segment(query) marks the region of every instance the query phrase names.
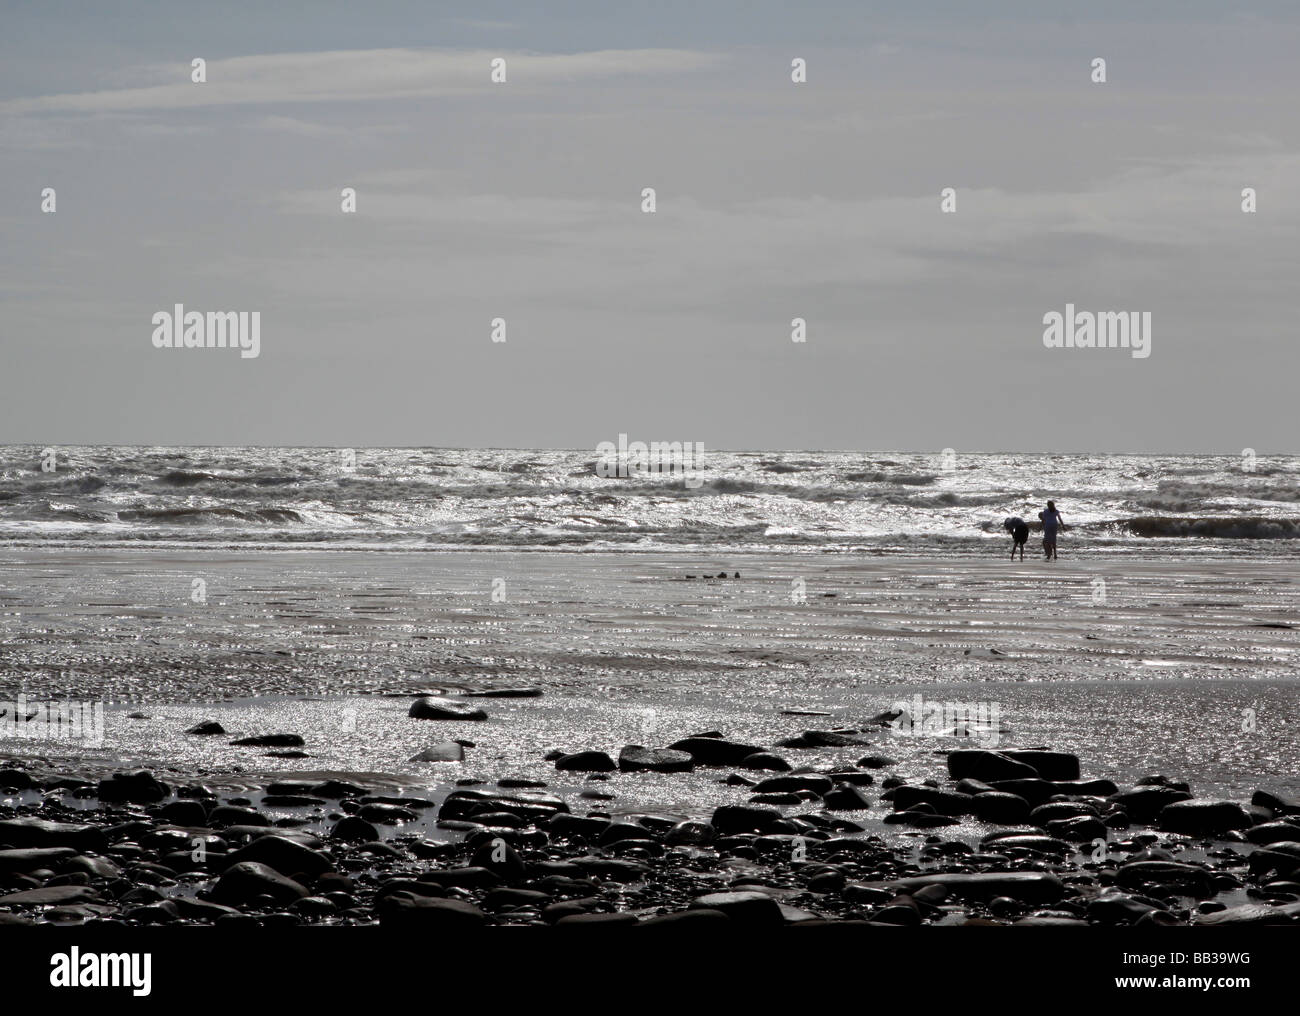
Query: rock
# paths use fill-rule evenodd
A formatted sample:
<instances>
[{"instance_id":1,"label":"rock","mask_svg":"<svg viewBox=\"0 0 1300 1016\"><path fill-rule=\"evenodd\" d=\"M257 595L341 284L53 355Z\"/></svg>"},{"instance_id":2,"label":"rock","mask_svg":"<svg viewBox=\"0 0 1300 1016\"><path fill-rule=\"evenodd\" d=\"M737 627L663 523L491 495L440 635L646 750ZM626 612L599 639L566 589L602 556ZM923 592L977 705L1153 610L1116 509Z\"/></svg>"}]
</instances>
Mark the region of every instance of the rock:
<instances>
[{"instance_id":1,"label":"rock","mask_svg":"<svg viewBox=\"0 0 1300 1016\"><path fill-rule=\"evenodd\" d=\"M1071 854L1076 849L1072 844L1057 838L1039 834L1016 834L985 842L991 850L1001 851L1021 849L1036 853L1053 854Z\"/></svg>"},{"instance_id":2,"label":"rock","mask_svg":"<svg viewBox=\"0 0 1300 1016\"><path fill-rule=\"evenodd\" d=\"M1294 924L1300 916L1300 903L1292 903L1281 906L1270 906L1262 904L1247 904L1229 908L1214 913L1196 915L1193 919L1193 924L1201 926L1274 925Z\"/></svg>"},{"instance_id":3,"label":"rock","mask_svg":"<svg viewBox=\"0 0 1300 1016\"><path fill-rule=\"evenodd\" d=\"M884 756L876 755L868 755L858 760L855 764L860 767L868 769L877 769L886 768L897 765L896 760Z\"/></svg>"},{"instance_id":4,"label":"rock","mask_svg":"<svg viewBox=\"0 0 1300 1016\"><path fill-rule=\"evenodd\" d=\"M22 873L44 869L54 869L77 855L76 848L59 846L57 847L38 847L11 849L0 849L0 873Z\"/></svg>"},{"instance_id":5,"label":"rock","mask_svg":"<svg viewBox=\"0 0 1300 1016\"><path fill-rule=\"evenodd\" d=\"M820 796L831 791L835 785L830 776L813 773L800 773L795 775L772 777L761 781L753 788L756 793L775 793L809 791Z\"/></svg>"},{"instance_id":6,"label":"rock","mask_svg":"<svg viewBox=\"0 0 1300 1016\"><path fill-rule=\"evenodd\" d=\"M229 743L233 746L266 747L300 748L306 745L301 735L290 733L279 733L253 736L237 739Z\"/></svg>"},{"instance_id":7,"label":"rock","mask_svg":"<svg viewBox=\"0 0 1300 1016\"><path fill-rule=\"evenodd\" d=\"M969 778L988 782L1026 778L1037 778L1041 774L1031 765L1011 758L1010 754L986 750L965 749L951 751L947 757L947 765L950 778L957 780Z\"/></svg>"},{"instance_id":8,"label":"rock","mask_svg":"<svg viewBox=\"0 0 1300 1016\"><path fill-rule=\"evenodd\" d=\"M690 820L686 820L678 823L664 833L663 838L666 845L698 845L710 843L715 837L716 833L714 828L708 824Z\"/></svg>"},{"instance_id":9,"label":"rock","mask_svg":"<svg viewBox=\"0 0 1300 1016\"><path fill-rule=\"evenodd\" d=\"M496 887L501 881L500 876L486 867L478 866L457 867L459 868L431 869L421 874L421 880L431 882L444 887L469 888Z\"/></svg>"},{"instance_id":10,"label":"rock","mask_svg":"<svg viewBox=\"0 0 1300 1016\"><path fill-rule=\"evenodd\" d=\"M170 803L158 809L157 817L175 825L191 827L200 827L205 825L207 821L207 812L202 803L196 800L179 800Z\"/></svg>"},{"instance_id":11,"label":"rock","mask_svg":"<svg viewBox=\"0 0 1300 1016\"><path fill-rule=\"evenodd\" d=\"M0 770L0 788L11 790L26 790L36 788L38 785L35 779L23 770L7 768Z\"/></svg>"},{"instance_id":12,"label":"rock","mask_svg":"<svg viewBox=\"0 0 1300 1016\"><path fill-rule=\"evenodd\" d=\"M447 929L479 927L489 924L488 915L471 903L462 900L410 895L397 893L384 898L378 906L381 928L404 930Z\"/></svg>"},{"instance_id":13,"label":"rock","mask_svg":"<svg viewBox=\"0 0 1300 1016\"><path fill-rule=\"evenodd\" d=\"M778 755L768 752L758 752L743 758L739 764L744 769L783 772L789 772L792 768L791 764Z\"/></svg>"},{"instance_id":14,"label":"rock","mask_svg":"<svg viewBox=\"0 0 1300 1016\"><path fill-rule=\"evenodd\" d=\"M20 905L29 906L51 906L101 902L101 897L97 892L87 886L71 885L61 885L29 889L0 896L0 906Z\"/></svg>"},{"instance_id":15,"label":"rock","mask_svg":"<svg viewBox=\"0 0 1300 1016\"><path fill-rule=\"evenodd\" d=\"M995 791L972 795L971 809L976 817L982 821L1008 825L1022 824L1029 821L1030 811L1028 802L1022 796Z\"/></svg>"},{"instance_id":16,"label":"rock","mask_svg":"<svg viewBox=\"0 0 1300 1016\"><path fill-rule=\"evenodd\" d=\"M1214 895L1211 872L1193 865L1167 861L1145 860L1122 864L1116 874L1116 884L1122 888L1133 890L1140 889L1149 884L1185 887L1197 896L1208 897Z\"/></svg>"},{"instance_id":17,"label":"rock","mask_svg":"<svg viewBox=\"0 0 1300 1016\"><path fill-rule=\"evenodd\" d=\"M339 820L330 832L331 837L346 842L372 842L379 840L379 832L373 824L355 815L349 815Z\"/></svg>"},{"instance_id":18,"label":"rock","mask_svg":"<svg viewBox=\"0 0 1300 1016\"><path fill-rule=\"evenodd\" d=\"M1252 805L1269 809L1277 816L1300 814L1300 804L1293 799L1261 789L1254 792L1251 799ZM4 782L0 782L0 786L4 786Z\"/></svg>"},{"instance_id":19,"label":"rock","mask_svg":"<svg viewBox=\"0 0 1300 1016\"><path fill-rule=\"evenodd\" d=\"M558 918L552 926L557 927L590 926L596 927L617 926L634 926L640 923L636 915L628 912L615 912L613 913L590 913L569 915Z\"/></svg>"},{"instance_id":20,"label":"rock","mask_svg":"<svg viewBox=\"0 0 1300 1016\"><path fill-rule=\"evenodd\" d=\"M138 771L133 773L115 773L111 779L101 781L98 785L98 796L101 801L139 803L149 803L161 801L170 795L171 791L168 785L156 779L148 771Z\"/></svg>"},{"instance_id":21,"label":"rock","mask_svg":"<svg viewBox=\"0 0 1300 1016\"><path fill-rule=\"evenodd\" d=\"M464 760L464 749L462 745L453 741L448 741L436 744L426 748L407 761L414 762L459 762Z\"/></svg>"},{"instance_id":22,"label":"rock","mask_svg":"<svg viewBox=\"0 0 1300 1016\"><path fill-rule=\"evenodd\" d=\"M223 735L227 733L223 726L218 722L214 720L207 720L199 723L184 732L189 735L202 736Z\"/></svg>"},{"instance_id":23,"label":"rock","mask_svg":"<svg viewBox=\"0 0 1300 1016\"><path fill-rule=\"evenodd\" d=\"M588 750L564 755L555 761L555 769L563 771L596 772L608 772L616 770L618 766L610 756L604 752Z\"/></svg>"},{"instance_id":24,"label":"rock","mask_svg":"<svg viewBox=\"0 0 1300 1016\"><path fill-rule=\"evenodd\" d=\"M702 909L720 912L728 917L733 923L747 925L751 927L782 927L785 922L780 906L774 898L759 892L740 891L713 893L698 897L690 903L690 909Z\"/></svg>"},{"instance_id":25,"label":"rock","mask_svg":"<svg viewBox=\"0 0 1300 1016\"><path fill-rule=\"evenodd\" d=\"M305 887L263 863L248 861L235 864L223 873L213 887L210 895L214 902L234 906L248 903L260 896L267 896L277 903L285 903L311 895Z\"/></svg>"},{"instance_id":26,"label":"rock","mask_svg":"<svg viewBox=\"0 0 1300 1016\"><path fill-rule=\"evenodd\" d=\"M408 717L430 720L485 721L488 717L485 711L468 703L457 701L453 699L433 696L424 696L413 702L408 711Z\"/></svg>"},{"instance_id":27,"label":"rock","mask_svg":"<svg viewBox=\"0 0 1300 1016\"><path fill-rule=\"evenodd\" d=\"M871 740L858 736L857 731L829 731L807 730L796 736L779 741L776 746L795 749L819 748L828 747L834 748L869 745Z\"/></svg>"},{"instance_id":28,"label":"rock","mask_svg":"<svg viewBox=\"0 0 1300 1016\"><path fill-rule=\"evenodd\" d=\"M618 761L618 768L625 772L650 771L666 773L691 771L694 767L694 757L688 752L670 749L652 749L637 745L627 745L621 750Z\"/></svg>"},{"instance_id":29,"label":"rock","mask_svg":"<svg viewBox=\"0 0 1300 1016\"><path fill-rule=\"evenodd\" d=\"M1114 782L1104 779L1081 779L1068 781L1052 781L1055 793L1068 795L1108 797L1117 793L1118 789Z\"/></svg>"},{"instance_id":30,"label":"rock","mask_svg":"<svg viewBox=\"0 0 1300 1016\"><path fill-rule=\"evenodd\" d=\"M997 873L955 873L926 875L887 882L863 883L866 887L888 889L908 895L927 886L938 885L945 887L953 896L968 900L989 901L996 897L1006 897L1034 905L1055 903L1065 895L1065 885L1055 874L1041 872L1001 872Z\"/></svg>"},{"instance_id":31,"label":"rock","mask_svg":"<svg viewBox=\"0 0 1300 1016\"><path fill-rule=\"evenodd\" d=\"M730 917L720 910L700 907L654 917L641 921L637 927L662 927L697 928L706 929L711 927L724 928L732 925Z\"/></svg>"},{"instance_id":32,"label":"rock","mask_svg":"<svg viewBox=\"0 0 1300 1016\"><path fill-rule=\"evenodd\" d=\"M264 815L252 808L235 805L219 805L208 812L207 823L213 827L235 826L242 825L265 827L270 825L270 819Z\"/></svg>"},{"instance_id":33,"label":"rock","mask_svg":"<svg viewBox=\"0 0 1300 1016\"><path fill-rule=\"evenodd\" d=\"M69 847L79 851L87 850L98 851L108 846L106 836L100 828L90 825L59 822L30 817L0 820L0 844L15 847Z\"/></svg>"},{"instance_id":34,"label":"rock","mask_svg":"<svg viewBox=\"0 0 1300 1016\"><path fill-rule=\"evenodd\" d=\"M366 792L363 787L349 782L338 780L328 780L311 787L309 791L312 795L331 800L335 800L358 796L363 796Z\"/></svg>"},{"instance_id":35,"label":"rock","mask_svg":"<svg viewBox=\"0 0 1300 1016\"><path fill-rule=\"evenodd\" d=\"M1016 794L1026 799L1033 808L1048 801L1057 791L1053 783L1040 779L1025 778L1012 780L995 781L990 785L996 791Z\"/></svg>"},{"instance_id":36,"label":"rock","mask_svg":"<svg viewBox=\"0 0 1300 1016\"><path fill-rule=\"evenodd\" d=\"M228 855L227 864L236 864L246 862L259 862L284 875L304 874L314 876L334 869L334 865L330 858L323 853L309 848L298 842L278 835L269 835L255 839L245 846Z\"/></svg>"},{"instance_id":37,"label":"rock","mask_svg":"<svg viewBox=\"0 0 1300 1016\"><path fill-rule=\"evenodd\" d=\"M917 804L928 804L941 814L955 816L967 814L971 812L975 798L967 795L925 786L911 785L903 785L893 789L891 799L896 810L906 810Z\"/></svg>"},{"instance_id":38,"label":"rock","mask_svg":"<svg viewBox=\"0 0 1300 1016\"><path fill-rule=\"evenodd\" d=\"M464 697L496 698L532 698L541 697L544 693L542 688L534 686L520 687L489 689L462 692Z\"/></svg>"},{"instance_id":39,"label":"rock","mask_svg":"<svg viewBox=\"0 0 1300 1016\"><path fill-rule=\"evenodd\" d=\"M418 812L400 805L374 803L366 805L359 810L358 815L363 821L378 824L395 824L419 820Z\"/></svg>"},{"instance_id":40,"label":"rock","mask_svg":"<svg viewBox=\"0 0 1300 1016\"><path fill-rule=\"evenodd\" d=\"M677 741L668 746L670 750L686 752L691 755L697 765L712 766L739 765L746 757L766 751L763 747L729 741L721 738L694 736Z\"/></svg>"},{"instance_id":41,"label":"rock","mask_svg":"<svg viewBox=\"0 0 1300 1016\"><path fill-rule=\"evenodd\" d=\"M1107 925L1132 924L1153 911L1161 909L1155 905L1121 893L1109 891L1091 900L1087 906L1087 915L1090 921Z\"/></svg>"},{"instance_id":42,"label":"rock","mask_svg":"<svg viewBox=\"0 0 1300 1016\"><path fill-rule=\"evenodd\" d=\"M1246 837L1251 843L1265 845L1277 842L1300 840L1300 825L1282 821L1274 821L1259 824L1247 830Z\"/></svg>"},{"instance_id":43,"label":"rock","mask_svg":"<svg viewBox=\"0 0 1300 1016\"><path fill-rule=\"evenodd\" d=\"M1147 823L1155 819L1166 806L1173 803L1191 800L1191 795L1187 792L1157 785L1140 785L1119 792L1110 796L1107 800L1125 811L1134 822Z\"/></svg>"},{"instance_id":44,"label":"rock","mask_svg":"<svg viewBox=\"0 0 1300 1016\"><path fill-rule=\"evenodd\" d=\"M1069 818L1047 821L1044 828L1051 837L1071 842L1088 842L1099 839L1103 840L1107 838L1107 827L1098 817L1083 815Z\"/></svg>"},{"instance_id":45,"label":"rock","mask_svg":"<svg viewBox=\"0 0 1300 1016\"><path fill-rule=\"evenodd\" d=\"M1079 780L1081 773L1078 756L1069 753L1044 750L1009 750L1001 753L1015 761L1032 767L1040 778L1049 781L1070 781Z\"/></svg>"},{"instance_id":46,"label":"rock","mask_svg":"<svg viewBox=\"0 0 1300 1016\"><path fill-rule=\"evenodd\" d=\"M721 806L714 811L710 823L719 834L728 835L736 833L751 832L765 833L776 830L782 819L781 812L771 808L740 806Z\"/></svg>"},{"instance_id":47,"label":"rock","mask_svg":"<svg viewBox=\"0 0 1300 1016\"><path fill-rule=\"evenodd\" d=\"M1166 831L1205 836L1221 834L1233 830L1250 828L1254 822L1246 809L1239 803L1228 801L1185 800L1166 804L1159 812L1157 818L1158 827Z\"/></svg>"},{"instance_id":48,"label":"rock","mask_svg":"<svg viewBox=\"0 0 1300 1016\"><path fill-rule=\"evenodd\" d=\"M857 788L850 785L840 785L823 796L823 804L830 811L856 811L867 810L871 805L871 801L862 794Z\"/></svg>"}]
</instances>

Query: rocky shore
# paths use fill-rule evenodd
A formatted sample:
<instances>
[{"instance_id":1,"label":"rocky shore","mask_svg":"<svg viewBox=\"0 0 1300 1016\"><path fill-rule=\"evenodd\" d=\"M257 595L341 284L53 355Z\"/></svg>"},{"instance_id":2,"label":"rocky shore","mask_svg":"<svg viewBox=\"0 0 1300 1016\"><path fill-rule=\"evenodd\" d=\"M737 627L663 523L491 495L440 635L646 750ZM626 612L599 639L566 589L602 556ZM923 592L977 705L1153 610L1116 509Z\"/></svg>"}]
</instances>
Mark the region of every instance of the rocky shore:
<instances>
[{"instance_id":1,"label":"rocky shore","mask_svg":"<svg viewBox=\"0 0 1300 1016\"><path fill-rule=\"evenodd\" d=\"M1248 803L1199 798L1181 781L1155 775L1125 787L1083 776L1077 756L1044 748L1006 750L960 749L945 753L948 779L909 783L891 773L892 759L874 754L835 767L799 767L798 747L836 745L853 757L858 731L813 729L774 746L741 743L709 730L660 748L627 745L616 759L601 751L554 752L556 771L583 777L585 789L562 800L537 779L461 780L441 799L388 792L339 776L271 780L259 794L222 794L199 782L167 783L146 771L120 772L99 780L16 767L0 770L0 844L0 924L434 927L492 925L729 925L814 927L830 924L1071 926L1293 924L1300 921L1300 805L1261 788ZM749 803L719 805L706 822L651 814L610 814L621 783L643 772L677 773L715 771L717 783L749 789ZM908 832L892 845L861 823L883 813L883 822ZM973 842L943 833L966 818L988 830ZM448 742L429 750L454 761L461 743ZM411 715L430 715L440 704L420 700Z\"/></svg>"}]
</instances>

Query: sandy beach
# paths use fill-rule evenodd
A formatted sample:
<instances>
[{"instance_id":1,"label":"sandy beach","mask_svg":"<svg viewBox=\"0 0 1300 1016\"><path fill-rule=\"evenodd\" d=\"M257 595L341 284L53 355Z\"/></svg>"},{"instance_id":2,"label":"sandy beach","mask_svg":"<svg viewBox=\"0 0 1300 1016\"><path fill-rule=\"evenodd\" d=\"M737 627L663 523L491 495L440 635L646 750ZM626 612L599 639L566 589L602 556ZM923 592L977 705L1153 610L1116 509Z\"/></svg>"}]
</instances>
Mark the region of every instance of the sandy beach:
<instances>
[{"instance_id":1,"label":"sandy beach","mask_svg":"<svg viewBox=\"0 0 1300 1016\"><path fill-rule=\"evenodd\" d=\"M1300 571L1287 565L1212 559L1091 561L932 560L841 555L651 555L526 553L23 551L0 555L0 671L6 693L105 702L104 743L46 742L41 757L86 768L132 765L253 782L254 775L310 770L382 772L442 793L459 777L509 774L554 779L548 749L617 751L625 743L661 745L706 729L766 744L808 729L858 728L899 700L983 702L1000 710L1006 747L1046 744L1087 757L1095 774L1121 781L1173 769L1208 792L1241 796L1260 784L1300 790L1295 618ZM477 691L521 686L540 688L541 698L487 700L487 722L426 724L406 717L410 698L421 692ZM645 775L624 780L628 807L654 806L692 813L711 807L717 792L708 778ZM306 759L278 759L182 732L207 717L244 733L291 731L304 736ZM959 746L954 738L892 736L882 730L878 745L920 779L943 768L934 751ZM426 743L448 737L474 740L463 764L408 762ZM845 760L853 751L818 748L799 755L809 766ZM32 745L10 737L0 748L21 757ZM203 581L205 603L192 599L195 579Z\"/></svg>"}]
</instances>

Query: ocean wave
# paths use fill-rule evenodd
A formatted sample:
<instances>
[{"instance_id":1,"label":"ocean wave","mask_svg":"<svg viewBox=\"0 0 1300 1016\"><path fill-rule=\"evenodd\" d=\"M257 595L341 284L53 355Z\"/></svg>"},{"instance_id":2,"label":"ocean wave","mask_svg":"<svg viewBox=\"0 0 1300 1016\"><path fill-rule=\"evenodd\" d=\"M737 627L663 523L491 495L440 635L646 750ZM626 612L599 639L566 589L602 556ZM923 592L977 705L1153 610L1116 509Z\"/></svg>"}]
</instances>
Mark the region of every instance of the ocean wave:
<instances>
[{"instance_id":1,"label":"ocean wave","mask_svg":"<svg viewBox=\"0 0 1300 1016\"><path fill-rule=\"evenodd\" d=\"M1300 518L1274 518L1258 516L1184 517L1174 516L1140 516L1100 523L1091 523L1079 528L1117 530L1139 537L1153 537L1235 539L1257 540L1262 539L1300 539Z\"/></svg>"},{"instance_id":2,"label":"ocean wave","mask_svg":"<svg viewBox=\"0 0 1300 1016\"><path fill-rule=\"evenodd\" d=\"M150 508L121 509L117 514L118 519L125 522L136 521L157 523L198 524L212 522L241 523L258 523L278 525L303 523L304 519L297 510L286 508L270 508L248 509L229 506L212 506L208 507Z\"/></svg>"}]
</instances>

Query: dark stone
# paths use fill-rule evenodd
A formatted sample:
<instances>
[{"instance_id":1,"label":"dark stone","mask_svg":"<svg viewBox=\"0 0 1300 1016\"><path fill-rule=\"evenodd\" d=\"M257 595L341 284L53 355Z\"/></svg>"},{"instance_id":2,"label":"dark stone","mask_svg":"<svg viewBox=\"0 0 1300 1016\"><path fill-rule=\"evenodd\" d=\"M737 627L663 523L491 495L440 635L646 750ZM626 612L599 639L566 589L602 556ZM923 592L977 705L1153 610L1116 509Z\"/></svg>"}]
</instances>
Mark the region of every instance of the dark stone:
<instances>
[{"instance_id":1,"label":"dark stone","mask_svg":"<svg viewBox=\"0 0 1300 1016\"><path fill-rule=\"evenodd\" d=\"M527 687L499 688L463 692L464 697L505 698L532 698L541 697L544 693L542 688L533 686Z\"/></svg>"},{"instance_id":2,"label":"dark stone","mask_svg":"<svg viewBox=\"0 0 1300 1016\"><path fill-rule=\"evenodd\" d=\"M226 870L213 887L211 895L214 902L235 906L249 903L263 895L278 903L283 903L311 895L305 887L262 863L248 861L236 864Z\"/></svg>"},{"instance_id":3,"label":"dark stone","mask_svg":"<svg viewBox=\"0 0 1300 1016\"><path fill-rule=\"evenodd\" d=\"M408 711L408 717L431 720L476 721L483 721L488 719L486 711L470 704L443 697L425 696L414 701Z\"/></svg>"},{"instance_id":4,"label":"dark stone","mask_svg":"<svg viewBox=\"0 0 1300 1016\"><path fill-rule=\"evenodd\" d=\"M347 842L371 842L379 839L379 832L373 824L355 815L345 817L338 821L329 834L334 838Z\"/></svg>"},{"instance_id":5,"label":"dark stone","mask_svg":"<svg viewBox=\"0 0 1300 1016\"><path fill-rule=\"evenodd\" d=\"M666 773L691 771L694 767L694 757L688 752L670 749L654 749L636 745L627 745L621 750L618 761L618 768L623 771L650 771Z\"/></svg>"},{"instance_id":6,"label":"dark stone","mask_svg":"<svg viewBox=\"0 0 1300 1016\"><path fill-rule=\"evenodd\" d=\"M608 754L599 751L589 750L564 755L555 762L555 769L563 771L596 772L608 772L616 770L618 766Z\"/></svg>"},{"instance_id":7,"label":"dark stone","mask_svg":"<svg viewBox=\"0 0 1300 1016\"><path fill-rule=\"evenodd\" d=\"M108 841L103 831L96 826L52 821L31 817L0 820L0 844L16 847L71 847L78 851L85 850L100 851L106 847Z\"/></svg>"},{"instance_id":8,"label":"dark stone","mask_svg":"<svg viewBox=\"0 0 1300 1016\"><path fill-rule=\"evenodd\" d=\"M1044 825L1049 836L1072 842L1088 842L1099 839L1104 840L1107 835L1107 827L1098 817L1083 815L1074 817L1049 821Z\"/></svg>"},{"instance_id":9,"label":"dark stone","mask_svg":"<svg viewBox=\"0 0 1300 1016\"><path fill-rule=\"evenodd\" d=\"M1157 821L1159 828L1167 831L1195 835L1217 835L1233 830L1250 828L1254 822L1246 809L1236 802L1220 801L1186 800L1169 803L1158 812Z\"/></svg>"},{"instance_id":10,"label":"dark stone","mask_svg":"<svg viewBox=\"0 0 1300 1016\"><path fill-rule=\"evenodd\" d=\"M333 869L334 865L330 858L323 853L309 848L298 842L279 835L269 835L255 839L242 848L228 855L227 863L231 865L247 862L259 862L284 875L305 874L314 876Z\"/></svg>"},{"instance_id":11,"label":"dark stone","mask_svg":"<svg viewBox=\"0 0 1300 1016\"><path fill-rule=\"evenodd\" d=\"M1116 874L1116 884L1125 889L1139 889L1148 883L1186 887L1196 895L1208 897L1214 895L1211 872L1197 866L1168 861L1144 860L1121 865Z\"/></svg>"},{"instance_id":12,"label":"dark stone","mask_svg":"<svg viewBox=\"0 0 1300 1016\"><path fill-rule=\"evenodd\" d=\"M288 733L251 736L235 740L229 743L234 746L300 748L306 744L301 735Z\"/></svg>"},{"instance_id":13,"label":"dark stone","mask_svg":"<svg viewBox=\"0 0 1300 1016\"><path fill-rule=\"evenodd\" d=\"M995 781L991 783L992 788L997 791L1016 794L1026 799L1032 807L1045 803L1058 792L1052 783L1041 779L1014 779L1016 780Z\"/></svg>"},{"instance_id":14,"label":"dark stone","mask_svg":"<svg viewBox=\"0 0 1300 1016\"><path fill-rule=\"evenodd\" d=\"M971 809L976 817L982 821L1006 825L1021 824L1029 820L1030 810L1028 802L1022 796L992 791L971 796Z\"/></svg>"},{"instance_id":15,"label":"dark stone","mask_svg":"<svg viewBox=\"0 0 1300 1016\"><path fill-rule=\"evenodd\" d=\"M1044 750L1005 750L1003 754L1016 761L1032 767L1040 778L1050 781L1070 781L1079 780L1081 775L1079 757L1070 753Z\"/></svg>"},{"instance_id":16,"label":"dark stone","mask_svg":"<svg viewBox=\"0 0 1300 1016\"><path fill-rule=\"evenodd\" d=\"M789 772L792 768L789 762L778 755L768 752L758 752L743 758L739 764L744 769L783 772Z\"/></svg>"},{"instance_id":17,"label":"dark stone","mask_svg":"<svg viewBox=\"0 0 1300 1016\"><path fill-rule=\"evenodd\" d=\"M745 832L755 832L764 833L776 830L783 817L780 812L770 808L739 806L721 806L714 811L710 823L719 834L726 835Z\"/></svg>"},{"instance_id":18,"label":"dark stone","mask_svg":"<svg viewBox=\"0 0 1300 1016\"><path fill-rule=\"evenodd\" d=\"M1277 842L1300 840L1300 826L1286 821L1275 821L1259 824L1246 831L1246 837L1251 843L1267 845Z\"/></svg>"},{"instance_id":19,"label":"dark stone","mask_svg":"<svg viewBox=\"0 0 1300 1016\"><path fill-rule=\"evenodd\" d=\"M186 734L200 736L223 735L227 733L223 726L219 722L212 720L208 720L199 723L185 731Z\"/></svg>"},{"instance_id":20,"label":"dark stone","mask_svg":"<svg viewBox=\"0 0 1300 1016\"><path fill-rule=\"evenodd\" d=\"M857 731L829 731L807 730L794 737L778 741L776 746L797 749L821 748L828 747L834 748L869 745L871 741L858 735Z\"/></svg>"},{"instance_id":21,"label":"dark stone","mask_svg":"<svg viewBox=\"0 0 1300 1016\"><path fill-rule=\"evenodd\" d=\"M927 886L938 885L945 887L952 895L963 899L987 901L997 897L1006 897L1034 905L1055 903L1065 895L1065 886L1055 874L1041 872L1004 872L1000 873L963 873L935 874L897 880L891 882L865 883L867 887L890 889L908 895Z\"/></svg>"},{"instance_id":22,"label":"dark stone","mask_svg":"<svg viewBox=\"0 0 1300 1016\"><path fill-rule=\"evenodd\" d=\"M0 770L0 788L11 790L26 790L38 787L36 780L23 770L8 768Z\"/></svg>"},{"instance_id":23,"label":"dark stone","mask_svg":"<svg viewBox=\"0 0 1300 1016\"><path fill-rule=\"evenodd\" d=\"M18 905L45 906L70 905L101 902L101 897L96 891L86 886L72 885L64 885L29 889L0 896L0 906Z\"/></svg>"},{"instance_id":24,"label":"dark stone","mask_svg":"<svg viewBox=\"0 0 1300 1016\"><path fill-rule=\"evenodd\" d=\"M649 918L640 922L638 927L671 927L687 928L698 927L704 929L711 927L728 927L732 923L730 917L721 910L701 907Z\"/></svg>"},{"instance_id":25,"label":"dark stone","mask_svg":"<svg viewBox=\"0 0 1300 1016\"><path fill-rule=\"evenodd\" d=\"M691 755L697 765L713 766L740 765L746 757L766 751L764 747L733 742L717 737L694 736L680 740L668 746L672 750L685 752Z\"/></svg>"},{"instance_id":26,"label":"dark stone","mask_svg":"<svg viewBox=\"0 0 1300 1016\"><path fill-rule=\"evenodd\" d=\"M950 778L957 780L969 778L988 782L1026 778L1035 778L1041 775L1032 765L1011 758L1009 753L975 749L952 750L947 757L947 765Z\"/></svg>"},{"instance_id":27,"label":"dark stone","mask_svg":"<svg viewBox=\"0 0 1300 1016\"><path fill-rule=\"evenodd\" d=\"M489 921L488 915L471 903L460 900L407 895L398 893L384 898L379 906L380 928L407 930L444 929L479 927L486 925Z\"/></svg>"},{"instance_id":28,"label":"dark stone","mask_svg":"<svg viewBox=\"0 0 1300 1016\"><path fill-rule=\"evenodd\" d=\"M859 811L868 809L871 805L871 801L867 798L855 787L847 785L842 785L823 795L823 803L828 810L837 811Z\"/></svg>"},{"instance_id":29,"label":"dark stone","mask_svg":"<svg viewBox=\"0 0 1300 1016\"><path fill-rule=\"evenodd\" d=\"M894 788L889 798L896 810L903 811L909 809L918 804L928 804L941 814L953 816L965 815L971 812L975 798L971 796L920 785L905 785Z\"/></svg>"},{"instance_id":30,"label":"dark stone","mask_svg":"<svg viewBox=\"0 0 1300 1016\"><path fill-rule=\"evenodd\" d=\"M833 790L834 784L830 776L813 773L802 773L785 776L772 777L763 780L753 787L756 793L771 793L794 792L808 790L820 796Z\"/></svg>"},{"instance_id":31,"label":"dark stone","mask_svg":"<svg viewBox=\"0 0 1300 1016\"><path fill-rule=\"evenodd\" d=\"M77 856L77 851L73 847L36 847L12 849L0 849L0 873L25 872L55 868Z\"/></svg>"},{"instance_id":32,"label":"dark stone","mask_svg":"<svg viewBox=\"0 0 1300 1016\"><path fill-rule=\"evenodd\" d=\"M101 781L98 785L98 796L101 801L139 803L150 803L160 801L169 796L171 792L168 785L156 779L147 770L131 773L115 773L111 779Z\"/></svg>"},{"instance_id":33,"label":"dark stone","mask_svg":"<svg viewBox=\"0 0 1300 1016\"><path fill-rule=\"evenodd\" d=\"M770 896L759 892L738 891L713 893L698 897L690 903L690 909L701 909L722 912L733 922L754 927L781 927L784 923L784 917L777 901Z\"/></svg>"},{"instance_id":34,"label":"dark stone","mask_svg":"<svg viewBox=\"0 0 1300 1016\"><path fill-rule=\"evenodd\" d=\"M874 755L868 755L858 760L856 764L860 767L870 769L877 769L886 768L897 764L896 760L884 756Z\"/></svg>"},{"instance_id":35,"label":"dark stone","mask_svg":"<svg viewBox=\"0 0 1300 1016\"><path fill-rule=\"evenodd\" d=\"M1174 803L1190 800L1191 796L1188 792L1157 785L1141 785L1117 792L1108 798L1109 802L1123 809L1132 820L1141 823L1147 823L1153 821L1167 805Z\"/></svg>"}]
</instances>

